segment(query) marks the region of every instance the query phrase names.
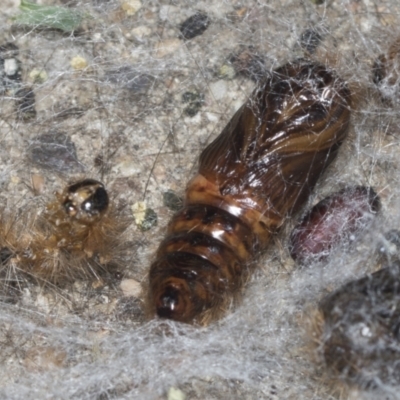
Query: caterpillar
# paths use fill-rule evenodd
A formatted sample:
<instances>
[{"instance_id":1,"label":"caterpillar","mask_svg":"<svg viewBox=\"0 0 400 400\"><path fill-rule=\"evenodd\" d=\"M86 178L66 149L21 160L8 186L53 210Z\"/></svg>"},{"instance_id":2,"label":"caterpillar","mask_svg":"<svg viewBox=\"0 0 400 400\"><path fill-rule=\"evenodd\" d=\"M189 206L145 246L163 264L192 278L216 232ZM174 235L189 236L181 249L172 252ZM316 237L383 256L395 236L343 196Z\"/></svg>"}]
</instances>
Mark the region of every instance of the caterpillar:
<instances>
[{"instance_id":1,"label":"caterpillar","mask_svg":"<svg viewBox=\"0 0 400 400\"><path fill-rule=\"evenodd\" d=\"M256 264L257 257L267 246L272 236L282 225L287 217L297 212L307 199L320 176L335 157L348 131L350 120L350 91L344 81L323 65L302 60L288 63L272 72L261 86L257 87L249 99L236 113L222 132L200 155L198 174L188 183L183 207L170 221L165 239L161 243L150 267L147 308L149 314L188 323L206 324L220 317L232 302L237 302L240 293Z\"/></svg>"},{"instance_id":2,"label":"caterpillar","mask_svg":"<svg viewBox=\"0 0 400 400\"><path fill-rule=\"evenodd\" d=\"M93 179L85 179L67 186L62 193L57 193L54 201L50 202L42 213L37 214L37 210L26 210L17 216L3 212L1 217L0 252L0 273L5 283L18 282L21 273L42 284L62 285L77 279L99 279L106 274L118 269L118 258L121 248L121 236L127 226L117 215L118 211L110 204L108 192L102 183Z\"/></svg>"}]
</instances>

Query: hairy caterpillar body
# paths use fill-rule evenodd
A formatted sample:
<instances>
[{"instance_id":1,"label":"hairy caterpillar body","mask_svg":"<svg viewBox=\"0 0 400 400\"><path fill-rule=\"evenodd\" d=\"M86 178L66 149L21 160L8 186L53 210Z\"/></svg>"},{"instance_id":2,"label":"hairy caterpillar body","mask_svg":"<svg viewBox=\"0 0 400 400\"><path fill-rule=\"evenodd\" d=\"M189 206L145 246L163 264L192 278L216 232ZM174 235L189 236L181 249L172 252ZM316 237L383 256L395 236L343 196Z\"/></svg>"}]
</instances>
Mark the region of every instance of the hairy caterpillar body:
<instances>
[{"instance_id":1,"label":"hairy caterpillar body","mask_svg":"<svg viewBox=\"0 0 400 400\"><path fill-rule=\"evenodd\" d=\"M56 194L56 199L39 215L36 210L27 211L15 218L6 213L2 214L0 241L1 277L7 283L17 280L19 275L24 274L43 284L54 284L59 285L79 279L98 279L118 267L118 259L116 255L121 247L120 238L127 225L117 218L116 211L110 205L108 193L101 182L91 179L84 179L65 188L64 192Z\"/></svg>"},{"instance_id":2,"label":"hairy caterpillar body","mask_svg":"<svg viewBox=\"0 0 400 400\"><path fill-rule=\"evenodd\" d=\"M155 260L150 267L149 280L148 309L151 314L183 322L205 324L221 315L237 297L255 265L257 255L266 248L272 236L282 225L287 217L298 211L309 195L322 173L335 157L348 129L350 117L350 93L344 82L325 66L301 60L286 64L272 72L264 84L256 89L251 97L236 113L222 132L201 154L198 174L188 183L183 209L175 215L169 224L166 237L159 246Z\"/></svg>"}]
</instances>

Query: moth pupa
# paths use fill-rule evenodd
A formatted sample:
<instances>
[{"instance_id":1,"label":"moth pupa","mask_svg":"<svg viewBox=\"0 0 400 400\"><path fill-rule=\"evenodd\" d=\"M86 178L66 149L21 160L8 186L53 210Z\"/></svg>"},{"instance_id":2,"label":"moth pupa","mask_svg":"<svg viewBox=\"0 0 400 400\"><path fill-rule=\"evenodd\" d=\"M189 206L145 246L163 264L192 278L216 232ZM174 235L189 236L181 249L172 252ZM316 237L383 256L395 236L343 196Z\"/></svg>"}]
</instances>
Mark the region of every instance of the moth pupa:
<instances>
[{"instance_id":1,"label":"moth pupa","mask_svg":"<svg viewBox=\"0 0 400 400\"><path fill-rule=\"evenodd\" d=\"M298 211L307 199L322 173L333 160L346 136L350 121L350 92L345 83L334 72L323 65L302 60L298 60L286 64L272 72L264 82L256 88L250 98L236 113L222 132L200 155L198 174L188 183L183 207L170 221L165 239L161 243L150 268L147 307L150 314L183 322L205 324L221 316L228 307L239 298L242 288L255 268L258 256L268 245L272 236L283 224L286 219Z\"/></svg>"}]
</instances>

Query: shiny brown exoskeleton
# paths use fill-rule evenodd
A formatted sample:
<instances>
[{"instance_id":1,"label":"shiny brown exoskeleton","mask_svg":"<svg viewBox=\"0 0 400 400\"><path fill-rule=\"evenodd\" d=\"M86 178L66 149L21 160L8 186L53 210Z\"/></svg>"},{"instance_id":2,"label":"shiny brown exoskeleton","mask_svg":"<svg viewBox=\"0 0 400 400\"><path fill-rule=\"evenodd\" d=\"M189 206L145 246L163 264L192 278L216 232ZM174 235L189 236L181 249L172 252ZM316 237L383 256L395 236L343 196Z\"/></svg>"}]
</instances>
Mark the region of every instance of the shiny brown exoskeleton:
<instances>
[{"instance_id":1,"label":"shiny brown exoskeleton","mask_svg":"<svg viewBox=\"0 0 400 400\"><path fill-rule=\"evenodd\" d=\"M255 265L256 258L267 246L272 236L282 225L287 217L298 211L307 199L321 174L335 157L347 133L350 119L350 93L344 82L332 71L320 64L300 60L285 65L272 72L264 84L256 89L251 97L236 113L223 131L201 154L198 173L188 184L183 209L174 216L168 227L167 235L158 249L155 260L151 266L149 276L148 306L150 313L179 321L205 324L221 315L237 297Z\"/></svg>"}]
</instances>

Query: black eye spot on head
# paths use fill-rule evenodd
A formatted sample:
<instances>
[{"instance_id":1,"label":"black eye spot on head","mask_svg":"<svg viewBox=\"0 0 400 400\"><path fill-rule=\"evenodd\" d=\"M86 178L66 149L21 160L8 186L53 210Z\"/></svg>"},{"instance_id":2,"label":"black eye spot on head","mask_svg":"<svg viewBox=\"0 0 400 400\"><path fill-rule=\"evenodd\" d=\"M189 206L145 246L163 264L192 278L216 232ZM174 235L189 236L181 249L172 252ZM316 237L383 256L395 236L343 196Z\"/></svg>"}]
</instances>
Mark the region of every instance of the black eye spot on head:
<instances>
[{"instance_id":1,"label":"black eye spot on head","mask_svg":"<svg viewBox=\"0 0 400 400\"><path fill-rule=\"evenodd\" d=\"M107 191L102 187L98 187L95 191L87 200L82 203L81 207L82 211L85 211L86 213L93 214L99 213L107 209L109 201Z\"/></svg>"},{"instance_id":2,"label":"black eye spot on head","mask_svg":"<svg viewBox=\"0 0 400 400\"><path fill-rule=\"evenodd\" d=\"M64 209L69 216L86 222L90 222L103 214L107 210L109 203L108 193L101 182L91 179L86 179L69 186L63 204Z\"/></svg>"}]
</instances>

